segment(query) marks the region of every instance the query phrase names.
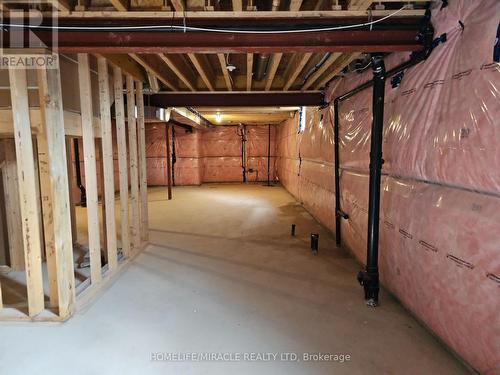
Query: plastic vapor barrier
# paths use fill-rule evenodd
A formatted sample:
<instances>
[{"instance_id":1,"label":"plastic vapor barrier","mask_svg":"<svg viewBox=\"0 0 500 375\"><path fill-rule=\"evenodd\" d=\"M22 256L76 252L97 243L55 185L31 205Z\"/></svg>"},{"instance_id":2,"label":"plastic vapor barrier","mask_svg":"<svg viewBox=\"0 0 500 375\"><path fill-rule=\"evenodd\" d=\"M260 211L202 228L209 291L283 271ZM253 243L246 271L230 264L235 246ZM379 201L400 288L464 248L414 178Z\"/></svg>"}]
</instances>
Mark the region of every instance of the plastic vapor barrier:
<instances>
[{"instance_id":1,"label":"plastic vapor barrier","mask_svg":"<svg viewBox=\"0 0 500 375\"><path fill-rule=\"evenodd\" d=\"M269 131L268 126L223 126L204 130L194 129L190 132L181 127L173 126L175 137L174 143L172 143L172 133L170 133L170 141L171 153L175 143L175 161L173 165L175 185L198 185L204 182L242 182L244 177L244 165L246 171L245 176L246 180L252 182L267 180ZM148 178L148 185L166 185L167 181L166 166L166 135L164 123L154 124L148 124L146 128L146 147ZM276 146L275 139L276 127L271 125L270 152L271 157L270 168L270 177L272 181L275 177L275 154Z\"/></svg>"},{"instance_id":2,"label":"plastic vapor barrier","mask_svg":"<svg viewBox=\"0 0 500 375\"><path fill-rule=\"evenodd\" d=\"M383 151L384 158L381 200L379 265L382 284L398 297L402 303L468 363L483 374L500 374L500 184L500 152L500 64L493 60L500 10L500 2L493 0L477 2L455 0L445 7L436 3L432 19L436 37L446 33L446 42L437 46L427 60L405 71L399 86L393 88L389 78L386 84ZM324 110L308 108L307 125L303 133L298 133L298 118L291 119L277 129L277 172L279 180L322 223L334 231L333 104ZM362 263L366 259L369 163L372 92L371 87L342 102L339 109L340 127L341 209L349 215L349 220L342 220L342 242ZM351 73L330 88L326 97L332 99L371 79L373 75L369 69L361 74ZM386 57L386 68L390 69L408 59L408 53L398 53ZM360 286L360 305L363 290Z\"/></svg>"}]
</instances>

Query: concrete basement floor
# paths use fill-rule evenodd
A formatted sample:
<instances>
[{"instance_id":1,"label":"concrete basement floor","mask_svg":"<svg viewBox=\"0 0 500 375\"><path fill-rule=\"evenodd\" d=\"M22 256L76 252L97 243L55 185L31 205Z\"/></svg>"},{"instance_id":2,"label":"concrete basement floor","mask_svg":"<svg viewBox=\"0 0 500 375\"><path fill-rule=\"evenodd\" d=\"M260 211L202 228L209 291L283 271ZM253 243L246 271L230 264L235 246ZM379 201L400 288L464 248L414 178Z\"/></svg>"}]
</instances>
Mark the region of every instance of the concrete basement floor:
<instances>
[{"instance_id":1,"label":"concrete basement floor","mask_svg":"<svg viewBox=\"0 0 500 375\"><path fill-rule=\"evenodd\" d=\"M150 189L150 246L136 258L112 286L96 301L64 324L0 324L0 375L21 374L239 374L454 374L470 373L386 292L381 292L381 306L375 309L365 308L361 288L354 277L361 266L346 252L335 248L333 236L316 222L282 187L230 184L174 188L174 201L165 201L165 188ZM350 361L332 362L241 361L237 362L171 362L151 360L151 352L297 353L300 360L303 353L341 353L350 355ZM314 257L308 248L310 232L320 233L320 254ZM291 223L297 224L297 237L290 237Z\"/></svg>"}]
</instances>

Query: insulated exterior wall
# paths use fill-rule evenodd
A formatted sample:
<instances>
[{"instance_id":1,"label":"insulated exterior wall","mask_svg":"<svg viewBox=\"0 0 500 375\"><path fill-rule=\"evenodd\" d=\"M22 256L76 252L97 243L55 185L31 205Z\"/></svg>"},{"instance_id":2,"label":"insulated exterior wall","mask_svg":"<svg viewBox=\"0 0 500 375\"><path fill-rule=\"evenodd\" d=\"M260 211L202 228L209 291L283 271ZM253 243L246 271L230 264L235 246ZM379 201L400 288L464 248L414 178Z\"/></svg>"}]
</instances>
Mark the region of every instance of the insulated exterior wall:
<instances>
[{"instance_id":1,"label":"insulated exterior wall","mask_svg":"<svg viewBox=\"0 0 500 375\"><path fill-rule=\"evenodd\" d=\"M474 2L457 0L444 7L436 4L432 17L436 36L447 33L447 41L437 47L426 61L406 71L399 87L394 88L387 82L384 114L383 167L379 263L382 283L408 308L449 346L477 370L487 375L500 374L500 215L500 152L500 64L492 59L500 12L500 2L493 0ZM289 120L278 129L278 179L324 224L334 231L333 141L333 107L321 111L310 108L311 113L324 113L322 126L317 114L315 119L309 116L305 132L297 135L298 119ZM342 221L342 242L363 263L366 257L367 219L372 89L367 89L341 103L339 111L340 125L341 205L350 218ZM327 94L329 100L371 79L373 74L368 70L361 74L350 74L331 87ZM408 59L408 54L400 53L386 57L387 70Z\"/></svg>"},{"instance_id":2,"label":"insulated exterior wall","mask_svg":"<svg viewBox=\"0 0 500 375\"><path fill-rule=\"evenodd\" d=\"M233 126L221 126L214 129L200 130L194 128L192 132L188 132L183 128L174 125L175 133L175 164L173 164L175 181L175 185L199 185L204 182L243 182L242 142L243 127ZM269 131L268 126L244 126L244 137L246 146L247 181L253 182L267 180L267 162ZM148 181L148 185L166 185L166 146L165 123L154 124L148 124L146 128L146 146ZM275 162L276 144L275 140L276 126L271 126L270 146L271 148L270 177L272 181L275 177ZM171 151L173 145L171 140ZM252 172L247 171L252 168Z\"/></svg>"}]
</instances>

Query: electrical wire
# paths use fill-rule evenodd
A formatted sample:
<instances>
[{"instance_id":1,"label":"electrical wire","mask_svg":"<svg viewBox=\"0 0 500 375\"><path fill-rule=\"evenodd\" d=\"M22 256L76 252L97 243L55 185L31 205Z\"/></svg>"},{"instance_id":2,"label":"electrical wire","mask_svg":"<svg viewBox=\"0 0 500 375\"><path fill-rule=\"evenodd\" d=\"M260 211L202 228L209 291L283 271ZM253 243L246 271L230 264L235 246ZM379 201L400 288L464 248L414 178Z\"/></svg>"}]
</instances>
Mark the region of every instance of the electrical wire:
<instances>
[{"instance_id":1,"label":"electrical wire","mask_svg":"<svg viewBox=\"0 0 500 375\"><path fill-rule=\"evenodd\" d=\"M184 17L184 26L170 25L161 26L155 25L118 26L57 26L35 25L14 24L0 23L0 27L15 27L25 29L38 29L59 30L94 31L92 30L113 31L144 30L170 30L193 31L238 34L288 34L312 32L317 32L341 30L357 28L374 25L382 22L396 15L407 8L407 4L400 9L377 20L356 24L316 28L299 29L289 30L251 30L223 29L187 26L186 26Z\"/></svg>"}]
</instances>

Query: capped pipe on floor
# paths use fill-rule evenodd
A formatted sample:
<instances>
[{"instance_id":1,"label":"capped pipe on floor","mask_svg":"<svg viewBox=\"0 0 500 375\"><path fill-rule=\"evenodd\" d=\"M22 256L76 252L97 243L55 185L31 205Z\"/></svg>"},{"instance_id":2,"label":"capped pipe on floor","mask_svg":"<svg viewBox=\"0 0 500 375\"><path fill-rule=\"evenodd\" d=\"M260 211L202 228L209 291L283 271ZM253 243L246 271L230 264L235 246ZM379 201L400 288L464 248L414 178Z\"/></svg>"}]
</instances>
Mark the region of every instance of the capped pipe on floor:
<instances>
[{"instance_id":1,"label":"capped pipe on floor","mask_svg":"<svg viewBox=\"0 0 500 375\"><path fill-rule=\"evenodd\" d=\"M319 234L312 233L311 236L311 249L313 254L316 255L318 252L319 238Z\"/></svg>"}]
</instances>

